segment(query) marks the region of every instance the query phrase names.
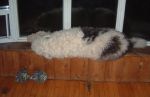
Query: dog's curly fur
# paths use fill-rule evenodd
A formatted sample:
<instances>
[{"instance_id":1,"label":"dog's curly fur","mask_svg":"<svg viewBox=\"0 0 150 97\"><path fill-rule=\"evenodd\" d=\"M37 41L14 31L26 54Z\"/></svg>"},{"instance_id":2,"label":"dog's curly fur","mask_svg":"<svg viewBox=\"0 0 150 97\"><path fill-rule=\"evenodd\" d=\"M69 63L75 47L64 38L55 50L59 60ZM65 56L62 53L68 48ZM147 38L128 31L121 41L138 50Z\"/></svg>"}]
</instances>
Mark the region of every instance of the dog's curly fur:
<instances>
[{"instance_id":1,"label":"dog's curly fur","mask_svg":"<svg viewBox=\"0 0 150 97\"><path fill-rule=\"evenodd\" d=\"M32 50L38 54L43 56L49 59L53 58L57 58L76 57L81 57L86 58L97 59L106 60L119 58L121 56L128 50L128 46L129 44L127 40L123 34L114 30L115 29L105 28L95 28L89 27L91 28L85 27L87 28L82 28L78 27L80 28L73 28L66 30L56 31L52 33L45 33L44 31L40 31L35 34L29 36L29 41L33 42L32 43L32 47L31 45Z\"/></svg>"}]
</instances>

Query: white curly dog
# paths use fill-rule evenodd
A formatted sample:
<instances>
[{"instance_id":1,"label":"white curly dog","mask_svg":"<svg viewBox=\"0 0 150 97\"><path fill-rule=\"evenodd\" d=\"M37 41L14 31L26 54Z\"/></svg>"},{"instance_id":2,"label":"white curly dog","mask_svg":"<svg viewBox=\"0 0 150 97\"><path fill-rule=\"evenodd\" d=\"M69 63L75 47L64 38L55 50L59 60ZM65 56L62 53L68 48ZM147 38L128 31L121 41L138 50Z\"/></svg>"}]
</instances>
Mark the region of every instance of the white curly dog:
<instances>
[{"instance_id":1,"label":"white curly dog","mask_svg":"<svg viewBox=\"0 0 150 97\"><path fill-rule=\"evenodd\" d=\"M49 59L54 58L58 58L75 57L90 58L96 60L96 59L105 60L116 59L120 57L125 54L128 49L129 45L129 41L128 39L125 38L124 34L121 33L113 29L107 28L98 28L86 27L80 28L82 27L78 27L76 28L72 28L67 30L63 30L52 32L53 33L49 32L40 31L34 34L28 36L28 41L32 42L31 49L38 54L43 56ZM141 41L140 47L144 47L146 42L144 40L140 40L140 43ZM134 38L130 40L131 42L132 40L135 44L136 42L136 38ZM134 45L138 47L139 47L136 44Z\"/></svg>"}]
</instances>

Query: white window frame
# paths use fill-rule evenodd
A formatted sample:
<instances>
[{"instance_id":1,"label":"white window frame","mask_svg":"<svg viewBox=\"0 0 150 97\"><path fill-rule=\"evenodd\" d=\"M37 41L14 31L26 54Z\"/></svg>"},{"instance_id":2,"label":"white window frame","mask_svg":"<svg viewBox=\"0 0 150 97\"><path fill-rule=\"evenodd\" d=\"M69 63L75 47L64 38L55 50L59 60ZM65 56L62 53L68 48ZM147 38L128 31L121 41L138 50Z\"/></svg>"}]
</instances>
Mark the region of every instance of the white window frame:
<instances>
[{"instance_id":1,"label":"white window frame","mask_svg":"<svg viewBox=\"0 0 150 97\"><path fill-rule=\"evenodd\" d=\"M27 41L27 38L25 37L20 37L19 33L19 29L18 14L17 0L9 0L9 11L8 11L10 23L11 27L10 25L10 36L6 38L0 39L0 43L7 42L18 42ZM118 0L117 14L116 21L116 25L115 29L118 31L122 32L123 30L124 19L125 13L126 4L126 0ZM67 29L71 28L71 14L72 4L72 0L63 0L63 18L62 16L63 20L63 29ZM148 46L150 46L150 42L148 40L147 45Z\"/></svg>"},{"instance_id":2,"label":"white window frame","mask_svg":"<svg viewBox=\"0 0 150 97\"><path fill-rule=\"evenodd\" d=\"M122 32L123 30L124 20L125 12L126 0L118 0L117 14L116 21L116 25L115 29L118 31Z\"/></svg>"},{"instance_id":3,"label":"white window frame","mask_svg":"<svg viewBox=\"0 0 150 97\"><path fill-rule=\"evenodd\" d=\"M63 0L63 29L67 29L71 28L71 23L72 25L71 20L71 16L72 4L72 0Z\"/></svg>"},{"instance_id":4,"label":"white window frame","mask_svg":"<svg viewBox=\"0 0 150 97\"><path fill-rule=\"evenodd\" d=\"M3 9L0 10L0 14L1 16L5 16L6 26L6 36L0 36L0 38L4 38L9 37L9 28L8 21L9 23L8 19L9 21L8 17L9 18L8 14L9 16L9 8L10 7L5 6L1 7Z\"/></svg>"},{"instance_id":5,"label":"white window frame","mask_svg":"<svg viewBox=\"0 0 150 97\"><path fill-rule=\"evenodd\" d=\"M8 11L4 10L3 11L4 13L8 12L7 13L9 16L9 25L8 22L6 22L7 26L10 25L12 26L8 26L11 28L9 28L10 30L10 34L9 36L7 32L7 37L1 37L0 42L0 43L11 42L17 42L19 38L19 28L18 24L19 25L18 18L18 14L17 10L18 12L17 5L17 0L9 0L9 8L6 10ZM2 15L1 12L0 15Z\"/></svg>"}]
</instances>

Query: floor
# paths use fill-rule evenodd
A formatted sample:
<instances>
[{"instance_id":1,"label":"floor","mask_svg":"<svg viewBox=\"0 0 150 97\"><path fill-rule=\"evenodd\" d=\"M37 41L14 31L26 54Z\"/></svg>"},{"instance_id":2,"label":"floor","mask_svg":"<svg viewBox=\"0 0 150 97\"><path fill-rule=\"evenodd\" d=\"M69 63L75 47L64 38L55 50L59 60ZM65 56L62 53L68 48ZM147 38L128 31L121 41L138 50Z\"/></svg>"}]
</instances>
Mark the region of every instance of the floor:
<instances>
[{"instance_id":1,"label":"floor","mask_svg":"<svg viewBox=\"0 0 150 97\"><path fill-rule=\"evenodd\" d=\"M96 82L92 83L80 81L73 81L55 80L49 80L44 83L38 83L33 81L29 81L24 83L16 83L14 78L0 78L0 97L150 97L150 83L123 83L105 82Z\"/></svg>"}]
</instances>

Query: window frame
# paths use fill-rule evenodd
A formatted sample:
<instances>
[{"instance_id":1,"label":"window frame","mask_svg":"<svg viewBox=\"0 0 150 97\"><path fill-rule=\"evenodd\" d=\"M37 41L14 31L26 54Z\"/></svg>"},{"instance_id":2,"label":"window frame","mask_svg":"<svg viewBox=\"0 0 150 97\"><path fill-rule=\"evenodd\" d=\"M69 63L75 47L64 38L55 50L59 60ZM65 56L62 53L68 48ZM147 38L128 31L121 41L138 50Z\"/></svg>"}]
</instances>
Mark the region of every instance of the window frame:
<instances>
[{"instance_id":1,"label":"window frame","mask_svg":"<svg viewBox=\"0 0 150 97\"><path fill-rule=\"evenodd\" d=\"M124 21L125 13L126 0L118 0L117 12L116 23L115 29L118 31L122 32L123 30Z\"/></svg>"},{"instance_id":2,"label":"window frame","mask_svg":"<svg viewBox=\"0 0 150 97\"><path fill-rule=\"evenodd\" d=\"M0 36L0 38L8 38L9 36L9 24L8 26L9 20L8 22L9 18L9 15L8 17L9 13L9 7L5 6L1 6L3 7L0 7L0 16L5 16L6 28L6 36ZM5 7L5 8L4 9L4 7ZM6 7L7 7L7 8L6 9Z\"/></svg>"},{"instance_id":3,"label":"window frame","mask_svg":"<svg viewBox=\"0 0 150 97\"><path fill-rule=\"evenodd\" d=\"M18 12L17 0L9 0L9 8L8 12L9 16L9 22L11 26L10 27L10 36L2 39L0 39L0 43L9 42L22 42L27 41L27 37L26 36L22 37L20 37L19 32L19 27ZM124 21L125 13L126 4L126 0L118 0L117 11L116 24L115 29L118 31L122 32L123 30ZM63 0L63 16L62 14L63 18L62 16L63 20L63 29L67 29L71 28L71 14L72 4L72 0ZM150 41L148 41L147 44L147 46L150 46Z\"/></svg>"}]
</instances>

